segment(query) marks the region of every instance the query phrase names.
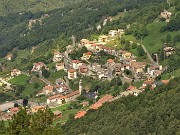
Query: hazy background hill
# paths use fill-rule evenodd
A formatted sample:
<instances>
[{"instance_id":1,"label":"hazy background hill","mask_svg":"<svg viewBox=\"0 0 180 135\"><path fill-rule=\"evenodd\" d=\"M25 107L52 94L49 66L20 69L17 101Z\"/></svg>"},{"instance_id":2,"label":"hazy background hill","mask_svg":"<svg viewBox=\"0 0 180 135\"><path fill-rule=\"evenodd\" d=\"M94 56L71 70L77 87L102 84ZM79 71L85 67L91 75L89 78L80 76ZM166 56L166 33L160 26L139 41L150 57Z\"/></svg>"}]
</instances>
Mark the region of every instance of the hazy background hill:
<instances>
[{"instance_id":1,"label":"hazy background hill","mask_svg":"<svg viewBox=\"0 0 180 135\"><path fill-rule=\"evenodd\" d=\"M0 15L6 15L10 13L27 12L27 11L36 12L43 11L47 11L59 8L69 4L75 3L81 0L72 0L74 1L70 0L14 0L16 1L8 0L0 0Z\"/></svg>"}]
</instances>

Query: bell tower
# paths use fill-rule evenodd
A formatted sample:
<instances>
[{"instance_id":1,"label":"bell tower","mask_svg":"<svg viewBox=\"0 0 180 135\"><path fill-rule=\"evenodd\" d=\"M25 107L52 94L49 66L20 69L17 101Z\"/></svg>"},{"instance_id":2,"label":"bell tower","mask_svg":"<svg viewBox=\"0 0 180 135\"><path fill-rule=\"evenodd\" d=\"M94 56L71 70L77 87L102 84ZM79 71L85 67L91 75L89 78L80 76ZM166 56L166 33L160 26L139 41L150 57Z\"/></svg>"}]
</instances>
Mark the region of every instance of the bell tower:
<instances>
[{"instance_id":1,"label":"bell tower","mask_svg":"<svg viewBox=\"0 0 180 135\"><path fill-rule=\"evenodd\" d=\"M79 92L81 96L82 93L82 80L80 78L79 85Z\"/></svg>"}]
</instances>

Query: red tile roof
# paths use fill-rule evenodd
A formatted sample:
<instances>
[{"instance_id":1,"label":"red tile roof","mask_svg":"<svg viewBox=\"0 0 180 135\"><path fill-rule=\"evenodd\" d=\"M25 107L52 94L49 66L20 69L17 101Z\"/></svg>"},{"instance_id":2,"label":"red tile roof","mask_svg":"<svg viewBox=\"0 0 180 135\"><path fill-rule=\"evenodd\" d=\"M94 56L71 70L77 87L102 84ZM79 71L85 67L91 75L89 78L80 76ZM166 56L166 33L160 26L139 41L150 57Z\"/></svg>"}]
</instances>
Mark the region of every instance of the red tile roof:
<instances>
[{"instance_id":1,"label":"red tile roof","mask_svg":"<svg viewBox=\"0 0 180 135\"><path fill-rule=\"evenodd\" d=\"M102 104L108 101L114 97L110 95L106 95L104 96L98 100L95 104L94 104L89 108L97 110L98 108L102 106Z\"/></svg>"},{"instance_id":2,"label":"red tile roof","mask_svg":"<svg viewBox=\"0 0 180 135\"><path fill-rule=\"evenodd\" d=\"M67 70L71 73L73 73L77 71L74 69L71 69Z\"/></svg>"},{"instance_id":3,"label":"red tile roof","mask_svg":"<svg viewBox=\"0 0 180 135\"><path fill-rule=\"evenodd\" d=\"M76 113L75 118L75 119L83 117L87 112L85 111L80 111Z\"/></svg>"},{"instance_id":4,"label":"red tile roof","mask_svg":"<svg viewBox=\"0 0 180 135\"><path fill-rule=\"evenodd\" d=\"M130 85L126 90L132 91L133 90L137 89L136 86L134 86Z\"/></svg>"},{"instance_id":5,"label":"red tile roof","mask_svg":"<svg viewBox=\"0 0 180 135\"><path fill-rule=\"evenodd\" d=\"M169 80L162 80L160 81L164 84L168 84L169 82Z\"/></svg>"}]
</instances>

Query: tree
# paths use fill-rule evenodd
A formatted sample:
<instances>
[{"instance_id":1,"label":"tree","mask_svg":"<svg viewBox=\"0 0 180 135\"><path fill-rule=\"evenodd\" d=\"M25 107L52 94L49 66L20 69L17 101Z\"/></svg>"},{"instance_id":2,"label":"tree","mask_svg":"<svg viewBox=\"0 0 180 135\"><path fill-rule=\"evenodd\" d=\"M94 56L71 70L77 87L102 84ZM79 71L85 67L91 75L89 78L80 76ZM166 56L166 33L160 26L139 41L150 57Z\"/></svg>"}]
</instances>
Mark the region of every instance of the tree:
<instances>
[{"instance_id":1,"label":"tree","mask_svg":"<svg viewBox=\"0 0 180 135\"><path fill-rule=\"evenodd\" d=\"M24 105L22 106L26 107L28 104L28 99L26 99L28 98L24 99L22 104Z\"/></svg>"},{"instance_id":2,"label":"tree","mask_svg":"<svg viewBox=\"0 0 180 135\"><path fill-rule=\"evenodd\" d=\"M19 107L18 103L14 103L14 107Z\"/></svg>"},{"instance_id":3,"label":"tree","mask_svg":"<svg viewBox=\"0 0 180 135\"><path fill-rule=\"evenodd\" d=\"M129 83L125 82L123 86L123 90L125 90L129 87Z\"/></svg>"},{"instance_id":4,"label":"tree","mask_svg":"<svg viewBox=\"0 0 180 135\"><path fill-rule=\"evenodd\" d=\"M42 76L46 78L48 78L50 76L50 72L46 69L43 67L42 70Z\"/></svg>"},{"instance_id":5,"label":"tree","mask_svg":"<svg viewBox=\"0 0 180 135\"><path fill-rule=\"evenodd\" d=\"M132 47L132 49L136 49L137 48L137 44L133 42Z\"/></svg>"},{"instance_id":6,"label":"tree","mask_svg":"<svg viewBox=\"0 0 180 135\"><path fill-rule=\"evenodd\" d=\"M138 45L137 49L139 57L140 56L144 56L145 54L144 50L141 45Z\"/></svg>"},{"instance_id":7,"label":"tree","mask_svg":"<svg viewBox=\"0 0 180 135\"><path fill-rule=\"evenodd\" d=\"M167 34L166 38L166 42L169 43L172 41L171 35L169 34Z\"/></svg>"}]
</instances>

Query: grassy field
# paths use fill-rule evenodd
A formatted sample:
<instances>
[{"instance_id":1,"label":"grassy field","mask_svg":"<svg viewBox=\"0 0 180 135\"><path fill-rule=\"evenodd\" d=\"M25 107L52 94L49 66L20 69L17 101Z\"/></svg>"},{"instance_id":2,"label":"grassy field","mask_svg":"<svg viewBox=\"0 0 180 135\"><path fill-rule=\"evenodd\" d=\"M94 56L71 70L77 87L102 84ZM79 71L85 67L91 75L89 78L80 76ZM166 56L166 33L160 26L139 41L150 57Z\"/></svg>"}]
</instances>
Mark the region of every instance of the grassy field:
<instances>
[{"instance_id":1,"label":"grassy field","mask_svg":"<svg viewBox=\"0 0 180 135\"><path fill-rule=\"evenodd\" d=\"M167 73L162 75L161 78L162 80L166 80L171 78L169 77L180 77L180 69L177 70L176 70L173 72Z\"/></svg>"},{"instance_id":2,"label":"grassy field","mask_svg":"<svg viewBox=\"0 0 180 135\"><path fill-rule=\"evenodd\" d=\"M172 32L168 32L168 31L161 33L160 32L161 27L166 25L166 22L154 22L154 23L147 25L147 28L149 32L149 35L148 36L144 38L143 43L149 52L152 53L157 52L160 48L161 50L162 44L162 40L165 40L168 33L169 34L171 35L171 37L175 37L174 36L179 34L180 36L180 31Z\"/></svg>"},{"instance_id":3,"label":"grassy field","mask_svg":"<svg viewBox=\"0 0 180 135\"><path fill-rule=\"evenodd\" d=\"M35 78L31 79L31 84L29 81L31 77L29 76L27 76L23 74L22 75L12 78L14 79L9 80L9 83L16 85L22 85L24 86L24 90L23 90L22 94L24 97L29 96L35 92L39 91L40 90L41 90L44 85L44 83L37 78ZM35 87L36 84L39 85Z\"/></svg>"},{"instance_id":4,"label":"grassy field","mask_svg":"<svg viewBox=\"0 0 180 135\"><path fill-rule=\"evenodd\" d=\"M56 72L51 72L50 76L49 76L48 80L52 82L55 82L56 79L61 78L62 78L66 75L68 74L63 70L61 70Z\"/></svg>"},{"instance_id":5,"label":"grassy field","mask_svg":"<svg viewBox=\"0 0 180 135\"><path fill-rule=\"evenodd\" d=\"M9 80L9 83L17 85L26 85L27 83L30 79L30 77L23 74L21 75L20 75L16 77L12 78L14 79Z\"/></svg>"},{"instance_id":6,"label":"grassy field","mask_svg":"<svg viewBox=\"0 0 180 135\"><path fill-rule=\"evenodd\" d=\"M70 114L74 114L79 111L76 109L68 109L68 108L70 105L70 103L66 103L68 104L65 104L56 108L53 108L50 110L54 111L59 110L62 112L63 116L63 117L57 120L56 123L59 122L62 124L64 124L68 119Z\"/></svg>"}]
</instances>

